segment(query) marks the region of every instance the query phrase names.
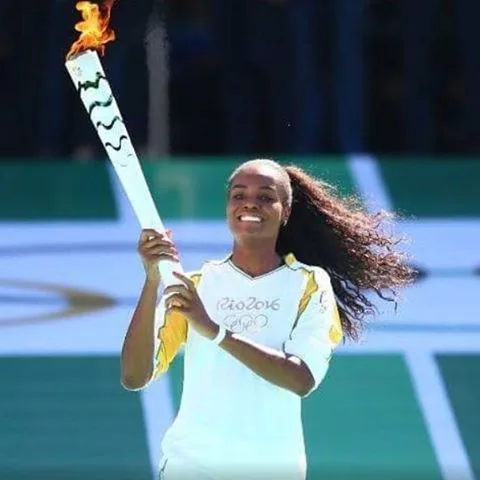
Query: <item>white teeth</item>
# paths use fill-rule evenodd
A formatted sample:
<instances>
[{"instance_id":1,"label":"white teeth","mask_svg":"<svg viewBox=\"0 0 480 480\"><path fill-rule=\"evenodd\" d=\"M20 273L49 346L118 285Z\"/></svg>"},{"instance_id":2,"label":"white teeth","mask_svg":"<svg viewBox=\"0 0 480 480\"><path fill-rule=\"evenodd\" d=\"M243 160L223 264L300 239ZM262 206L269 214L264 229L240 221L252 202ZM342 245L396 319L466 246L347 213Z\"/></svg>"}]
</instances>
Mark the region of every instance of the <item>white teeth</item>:
<instances>
[{"instance_id":1,"label":"white teeth","mask_svg":"<svg viewBox=\"0 0 480 480\"><path fill-rule=\"evenodd\" d=\"M241 221L252 222L260 223L261 221L261 219L259 217L246 215L239 216Z\"/></svg>"}]
</instances>

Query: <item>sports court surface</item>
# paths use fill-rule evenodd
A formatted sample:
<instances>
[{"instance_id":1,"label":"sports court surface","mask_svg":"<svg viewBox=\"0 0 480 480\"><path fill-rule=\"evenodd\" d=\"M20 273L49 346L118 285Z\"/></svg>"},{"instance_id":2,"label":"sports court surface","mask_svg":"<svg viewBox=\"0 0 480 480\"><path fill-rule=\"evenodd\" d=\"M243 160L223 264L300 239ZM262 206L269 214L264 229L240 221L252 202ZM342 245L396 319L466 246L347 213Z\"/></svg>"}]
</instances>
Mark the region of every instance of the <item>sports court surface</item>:
<instances>
[{"instance_id":1,"label":"sports court surface","mask_svg":"<svg viewBox=\"0 0 480 480\"><path fill-rule=\"evenodd\" d=\"M101 164L76 165L17 162L0 166L0 432L0 479L142 480L156 478L161 436L176 411L181 390L182 357L176 360L169 374L144 393L128 393L119 386L119 356L124 333L142 283L142 269L135 250L139 231L137 222L111 171ZM315 163L314 170L346 191L353 191L373 200L378 207L393 208L406 216L399 227L413 238L409 248L424 276L408 291L396 314L390 305L383 305L382 316L373 324L360 345L340 347L323 386L304 403L306 438L309 457L309 479L414 480L480 480L480 187L480 164L475 161L394 159L334 158ZM199 159L191 163L147 164L145 170L162 216L174 232L185 270L195 270L205 259L223 257L229 249L229 237L222 219L225 179L234 163Z\"/></svg>"}]
</instances>

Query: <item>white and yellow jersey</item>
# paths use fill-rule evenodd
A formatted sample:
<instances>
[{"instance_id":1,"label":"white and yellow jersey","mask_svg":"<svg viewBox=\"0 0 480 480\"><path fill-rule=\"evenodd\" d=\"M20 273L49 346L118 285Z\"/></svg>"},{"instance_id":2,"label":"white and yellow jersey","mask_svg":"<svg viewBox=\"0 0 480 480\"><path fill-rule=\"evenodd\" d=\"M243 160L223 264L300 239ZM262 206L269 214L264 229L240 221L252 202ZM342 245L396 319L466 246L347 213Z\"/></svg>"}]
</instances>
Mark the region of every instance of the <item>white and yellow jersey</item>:
<instances>
[{"instance_id":1,"label":"white and yellow jersey","mask_svg":"<svg viewBox=\"0 0 480 480\"><path fill-rule=\"evenodd\" d=\"M188 328L188 322L180 315L166 315L162 299L158 306L156 318L157 339L155 348L154 375L158 376L167 370L170 363L181 347L185 346L183 392L177 417L163 439L162 450L165 459L174 458L216 473L212 478L234 478L233 472L254 479L247 470L252 469L258 477L263 468L266 478L303 478L305 473L305 452L301 416L301 398L297 395L267 382L217 345ZM245 337L259 344L297 356L308 366L315 380L314 390L325 376L333 349L341 342L342 332L335 300L329 277L323 269L302 264L290 254L285 257L285 264L263 276L251 277L236 267L230 259L206 262L200 271L189 275L195 282L199 294L211 319L234 333Z\"/></svg>"}]
</instances>

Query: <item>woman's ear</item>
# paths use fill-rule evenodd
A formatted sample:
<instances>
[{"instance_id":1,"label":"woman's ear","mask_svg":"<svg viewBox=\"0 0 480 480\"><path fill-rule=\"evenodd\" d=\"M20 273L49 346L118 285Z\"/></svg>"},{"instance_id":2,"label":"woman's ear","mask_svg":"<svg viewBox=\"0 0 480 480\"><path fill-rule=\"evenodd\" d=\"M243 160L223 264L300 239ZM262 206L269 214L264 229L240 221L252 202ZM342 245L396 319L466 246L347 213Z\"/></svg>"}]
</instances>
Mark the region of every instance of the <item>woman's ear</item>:
<instances>
[{"instance_id":1,"label":"woman's ear","mask_svg":"<svg viewBox=\"0 0 480 480\"><path fill-rule=\"evenodd\" d=\"M285 208L282 221L282 226L284 227L288 222L291 212L291 207L285 207Z\"/></svg>"}]
</instances>

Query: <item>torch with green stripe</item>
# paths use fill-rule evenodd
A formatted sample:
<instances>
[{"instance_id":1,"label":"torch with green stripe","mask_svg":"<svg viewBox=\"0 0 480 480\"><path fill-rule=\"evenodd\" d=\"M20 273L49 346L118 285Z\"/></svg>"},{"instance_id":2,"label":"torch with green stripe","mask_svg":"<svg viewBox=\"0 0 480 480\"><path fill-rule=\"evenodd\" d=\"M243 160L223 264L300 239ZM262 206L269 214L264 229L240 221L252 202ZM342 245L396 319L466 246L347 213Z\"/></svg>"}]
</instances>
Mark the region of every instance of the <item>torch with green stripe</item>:
<instances>
[{"instance_id":1,"label":"torch with green stripe","mask_svg":"<svg viewBox=\"0 0 480 480\"><path fill-rule=\"evenodd\" d=\"M87 2L77 2L77 9L82 12L83 20L76 25L76 29L81 32L80 38L73 44L67 56L65 66L103 145L142 228L151 228L164 233L165 228L157 210L129 134L101 63L98 51L103 52L105 43L115 38L113 31L108 28L110 13L114 0L108 0L101 6ZM180 264L165 260L158 263L163 282L167 285L180 283L173 275L173 270L182 271Z\"/></svg>"}]
</instances>

